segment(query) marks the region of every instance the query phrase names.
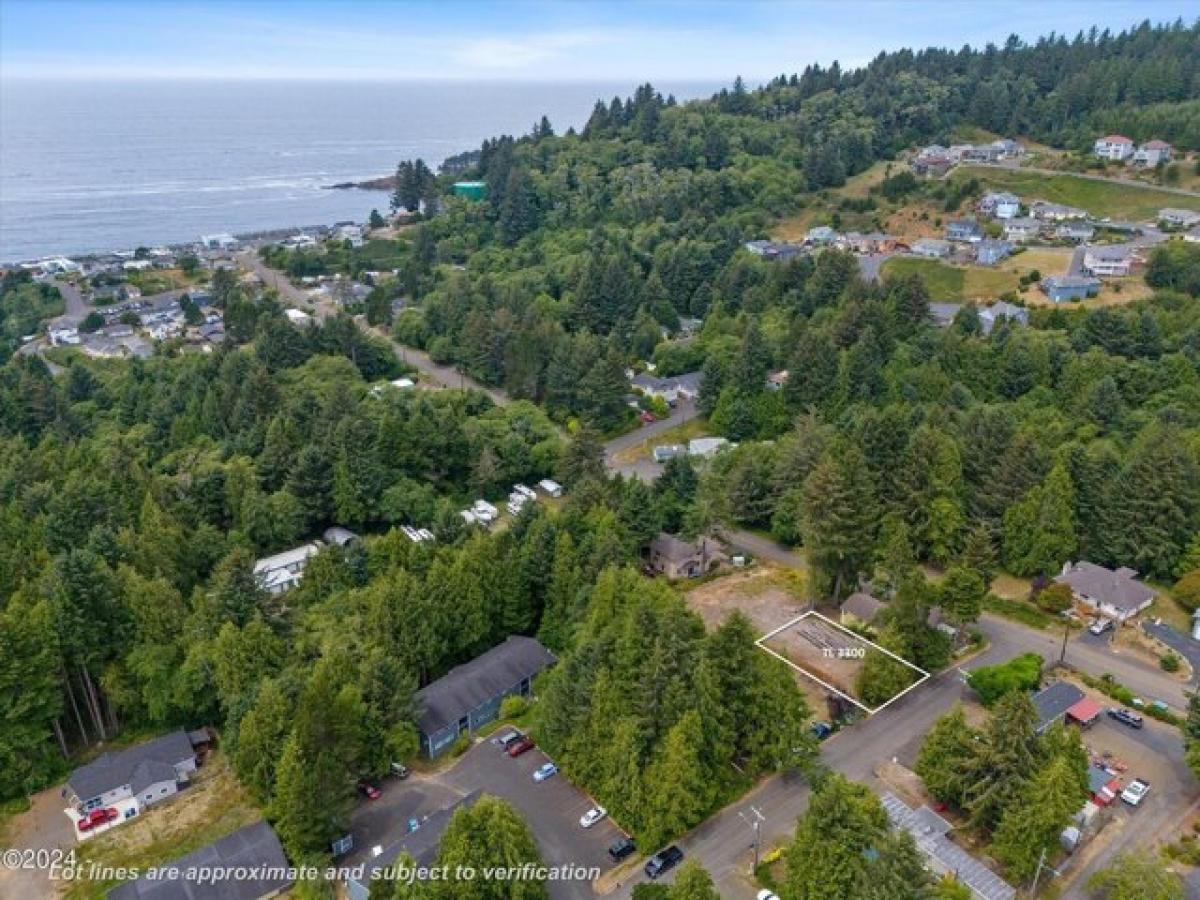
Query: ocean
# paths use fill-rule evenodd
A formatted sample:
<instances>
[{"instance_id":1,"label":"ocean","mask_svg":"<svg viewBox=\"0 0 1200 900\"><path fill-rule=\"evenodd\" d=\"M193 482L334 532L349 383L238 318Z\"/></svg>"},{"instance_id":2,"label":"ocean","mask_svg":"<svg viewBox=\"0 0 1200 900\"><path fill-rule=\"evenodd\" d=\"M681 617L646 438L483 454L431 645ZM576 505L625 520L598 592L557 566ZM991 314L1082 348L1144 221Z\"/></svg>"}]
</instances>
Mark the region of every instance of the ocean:
<instances>
[{"instance_id":1,"label":"ocean","mask_svg":"<svg viewBox=\"0 0 1200 900\"><path fill-rule=\"evenodd\" d=\"M389 197L383 192L323 189L325 185L389 175L401 159L421 157L432 165L498 134L524 134L545 113L558 133L584 124L596 100L631 94L635 84L567 83L164 81L39 81L11 78L0 81L0 262L195 241L202 233L237 233L365 220L373 207L385 213ZM710 95L719 84L656 84L681 100Z\"/></svg>"}]
</instances>

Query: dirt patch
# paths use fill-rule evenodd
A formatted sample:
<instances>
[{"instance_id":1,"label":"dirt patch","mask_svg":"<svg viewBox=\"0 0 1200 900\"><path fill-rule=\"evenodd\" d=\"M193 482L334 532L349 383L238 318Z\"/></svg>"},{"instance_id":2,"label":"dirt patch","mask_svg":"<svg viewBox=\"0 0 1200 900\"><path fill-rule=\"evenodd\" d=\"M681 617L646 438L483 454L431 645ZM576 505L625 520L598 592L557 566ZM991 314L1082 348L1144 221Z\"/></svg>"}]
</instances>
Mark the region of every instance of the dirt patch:
<instances>
[{"instance_id":1,"label":"dirt patch","mask_svg":"<svg viewBox=\"0 0 1200 900\"><path fill-rule=\"evenodd\" d=\"M827 684L852 697L856 696L855 686L864 664L869 645L866 641L839 628L816 615L807 617L764 641L764 645Z\"/></svg>"},{"instance_id":2,"label":"dirt patch","mask_svg":"<svg viewBox=\"0 0 1200 900\"><path fill-rule=\"evenodd\" d=\"M800 615L810 607L801 597L803 582L797 573L762 564L751 570L715 579L687 592L685 598L688 606L704 620L707 629L715 630L735 611L740 611L747 617L760 635L771 632Z\"/></svg>"}]
</instances>

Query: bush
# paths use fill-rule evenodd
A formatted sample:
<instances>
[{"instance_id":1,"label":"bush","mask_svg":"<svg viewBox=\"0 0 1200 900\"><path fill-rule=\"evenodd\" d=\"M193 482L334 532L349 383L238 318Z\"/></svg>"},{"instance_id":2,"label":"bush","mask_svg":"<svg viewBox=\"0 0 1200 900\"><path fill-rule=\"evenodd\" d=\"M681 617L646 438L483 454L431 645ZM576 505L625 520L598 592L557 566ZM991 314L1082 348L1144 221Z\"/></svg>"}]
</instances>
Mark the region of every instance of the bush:
<instances>
[{"instance_id":1,"label":"bush","mask_svg":"<svg viewBox=\"0 0 1200 900\"><path fill-rule=\"evenodd\" d=\"M469 750L473 742L469 734L463 733L457 740L453 746L451 752L452 756L459 757Z\"/></svg>"},{"instance_id":2,"label":"bush","mask_svg":"<svg viewBox=\"0 0 1200 900\"><path fill-rule=\"evenodd\" d=\"M503 699L500 708L500 719L513 719L518 718L528 711L529 707L529 702L526 697L519 695L511 695Z\"/></svg>"},{"instance_id":3,"label":"bush","mask_svg":"<svg viewBox=\"0 0 1200 900\"><path fill-rule=\"evenodd\" d=\"M1071 608L1073 601L1073 594L1071 589L1067 584L1053 583L1040 590L1033 598L1039 608L1048 613L1060 613Z\"/></svg>"},{"instance_id":4,"label":"bush","mask_svg":"<svg viewBox=\"0 0 1200 900\"><path fill-rule=\"evenodd\" d=\"M1200 605L1200 568L1184 575L1175 584L1172 591L1175 601L1183 608L1189 612L1194 612Z\"/></svg>"},{"instance_id":5,"label":"bush","mask_svg":"<svg viewBox=\"0 0 1200 900\"><path fill-rule=\"evenodd\" d=\"M1177 672L1180 667L1180 658L1174 652L1169 652L1160 657L1160 667L1165 671L1171 673Z\"/></svg>"},{"instance_id":6,"label":"bush","mask_svg":"<svg viewBox=\"0 0 1200 900\"><path fill-rule=\"evenodd\" d=\"M1041 682L1043 659L1038 653L1027 653L1016 657L1006 663L978 668L968 674L968 683L978 696L983 704L989 707L1006 694L1019 690L1028 691L1037 689Z\"/></svg>"}]
</instances>

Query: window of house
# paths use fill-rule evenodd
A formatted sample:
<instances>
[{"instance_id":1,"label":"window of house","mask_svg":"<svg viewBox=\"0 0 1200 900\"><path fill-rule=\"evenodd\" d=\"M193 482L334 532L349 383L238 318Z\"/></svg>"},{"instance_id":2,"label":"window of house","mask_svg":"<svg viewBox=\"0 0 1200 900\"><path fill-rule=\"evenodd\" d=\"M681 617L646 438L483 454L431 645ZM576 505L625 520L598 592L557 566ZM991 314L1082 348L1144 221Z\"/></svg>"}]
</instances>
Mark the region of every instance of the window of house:
<instances>
[{"instance_id":1,"label":"window of house","mask_svg":"<svg viewBox=\"0 0 1200 900\"><path fill-rule=\"evenodd\" d=\"M458 727L460 731L465 730L469 728L469 716L464 716L459 720Z\"/></svg>"}]
</instances>

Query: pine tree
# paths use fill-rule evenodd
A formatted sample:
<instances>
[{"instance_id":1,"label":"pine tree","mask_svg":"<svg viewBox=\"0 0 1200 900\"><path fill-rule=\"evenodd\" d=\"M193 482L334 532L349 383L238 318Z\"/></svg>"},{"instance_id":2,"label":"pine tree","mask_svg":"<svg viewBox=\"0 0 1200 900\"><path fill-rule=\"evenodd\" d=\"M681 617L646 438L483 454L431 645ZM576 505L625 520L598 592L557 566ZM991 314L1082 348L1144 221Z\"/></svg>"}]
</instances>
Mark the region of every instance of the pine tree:
<instances>
[{"instance_id":1,"label":"pine tree","mask_svg":"<svg viewBox=\"0 0 1200 900\"><path fill-rule=\"evenodd\" d=\"M448 880L433 882L432 896L440 900L541 900L547 896L544 881L536 878L506 879L484 877L485 870L505 869L522 870L526 865L541 866L542 861L532 834L518 813L505 801L485 795L472 806L456 810L442 837L436 865L447 870L451 876ZM460 869L472 869L476 875L472 880L454 877Z\"/></svg>"},{"instance_id":2,"label":"pine tree","mask_svg":"<svg viewBox=\"0 0 1200 900\"><path fill-rule=\"evenodd\" d=\"M991 849L995 856L1004 863L1014 880L1024 881L1033 875L1043 851L1053 850L1061 833L1086 798L1086 788L1081 792L1069 760L1064 756L1053 759L1029 781L1020 797L1007 805L994 834Z\"/></svg>"},{"instance_id":3,"label":"pine tree","mask_svg":"<svg viewBox=\"0 0 1200 900\"><path fill-rule=\"evenodd\" d=\"M669 900L720 900L720 895L717 891L709 874L695 859L687 860L681 867L669 891Z\"/></svg>"},{"instance_id":4,"label":"pine tree","mask_svg":"<svg viewBox=\"0 0 1200 900\"><path fill-rule=\"evenodd\" d=\"M860 451L850 445L837 448L822 460L804 482L803 490L806 515L803 530L809 560L832 597L841 597L855 582L855 577L867 566L873 545L875 518L875 503L870 478Z\"/></svg>"},{"instance_id":5,"label":"pine tree","mask_svg":"<svg viewBox=\"0 0 1200 900\"><path fill-rule=\"evenodd\" d=\"M1004 514L1004 548L1006 564L1013 573L1024 576L1056 572L1072 557L1077 545L1075 530L1075 498L1070 476L1064 464L1055 466L1042 484L1031 489L1021 500Z\"/></svg>"},{"instance_id":6,"label":"pine tree","mask_svg":"<svg viewBox=\"0 0 1200 900\"><path fill-rule=\"evenodd\" d=\"M887 814L875 794L866 786L849 781L839 774L831 774L815 788L807 812L798 820L794 841L785 852L787 865L786 894L794 900L820 900L857 897L865 884L869 865L868 852L874 852L889 829Z\"/></svg>"},{"instance_id":7,"label":"pine tree","mask_svg":"<svg viewBox=\"0 0 1200 900\"><path fill-rule=\"evenodd\" d=\"M967 723L963 708L957 704L952 711L939 718L922 743L915 769L929 791L936 798L955 807L962 807L975 767L979 733Z\"/></svg>"},{"instance_id":8,"label":"pine tree","mask_svg":"<svg viewBox=\"0 0 1200 900\"><path fill-rule=\"evenodd\" d=\"M277 681L266 677L259 686L257 697L254 704L240 722L233 759L234 766L240 779L261 802L269 802L273 791L276 767L280 757L280 749L284 744L292 723L292 708Z\"/></svg>"},{"instance_id":9,"label":"pine tree","mask_svg":"<svg viewBox=\"0 0 1200 900\"><path fill-rule=\"evenodd\" d=\"M645 834L648 845L656 846L684 832L699 821L711 802L711 773L701 764L700 751L704 737L704 726L698 714L693 711L686 714L668 731L660 757L647 771L645 792L646 810Z\"/></svg>"},{"instance_id":10,"label":"pine tree","mask_svg":"<svg viewBox=\"0 0 1200 900\"><path fill-rule=\"evenodd\" d=\"M1025 795L1025 788L1033 774L1039 771L1039 750L1036 732L1037 712L1027 694L1017 691L1004 695L998 702L988 725L965 796L973 824L991 828L998 825L1009 806Z\"/></svg>"}]
</instances>

